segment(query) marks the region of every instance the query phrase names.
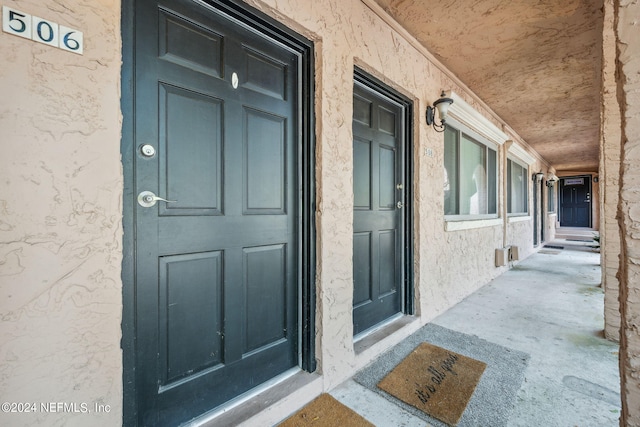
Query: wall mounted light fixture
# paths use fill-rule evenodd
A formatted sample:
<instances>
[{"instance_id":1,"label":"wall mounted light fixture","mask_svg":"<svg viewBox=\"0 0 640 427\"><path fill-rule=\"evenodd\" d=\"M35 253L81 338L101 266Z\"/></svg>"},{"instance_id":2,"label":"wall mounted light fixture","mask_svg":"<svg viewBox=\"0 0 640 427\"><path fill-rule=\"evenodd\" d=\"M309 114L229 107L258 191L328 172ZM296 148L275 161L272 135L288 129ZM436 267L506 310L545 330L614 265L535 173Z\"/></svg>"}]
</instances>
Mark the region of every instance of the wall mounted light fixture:
<instances>
[{"instance_id":1,"label":"wall mounted light fixture","mask_svg":"<svg viewBox=\"0 0 640 427\"><path fill-rule=\"evenodd\" d=\"M547 186L549 187L553 187L558 180L558 177L553 174L549 174L547 177Z\"/></svg>"},{"instance_id":2,"label":"wall mounted light fixture","mask_svg":"<svg viewBox=\"0 0 640 427\"><path fill-rule=\"evenodd\" d=\"M532 179L537 182L541 182L544 177L544 173L540 172L533 174Z\"/></svg>"},{"instance_id":3,"label":"wall mounted light fixture","mask_svg":"<svg viewBox=\"0 0 640 427\"><path fill-rule=\"evenodd\" d=\"M446 97L445 91L442 91L440 98L433 103L433 106L427 106L426 113L426 121L427 125L432 125L434 129L438 132L442 132L446 129L445 123L449 106L453 103L453 99ZM440 117L440 122L439 124L435 122L435 109L437 109Z\"/></svg>"}]
</instances>

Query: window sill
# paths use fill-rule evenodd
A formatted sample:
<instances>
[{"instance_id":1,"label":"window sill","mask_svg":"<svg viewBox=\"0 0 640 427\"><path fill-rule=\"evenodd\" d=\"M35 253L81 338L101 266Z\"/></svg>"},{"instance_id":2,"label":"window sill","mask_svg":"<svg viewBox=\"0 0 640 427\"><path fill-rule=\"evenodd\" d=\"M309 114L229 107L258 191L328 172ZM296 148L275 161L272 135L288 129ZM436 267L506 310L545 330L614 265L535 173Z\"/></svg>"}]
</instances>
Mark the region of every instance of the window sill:
<instances>
[{"instance_id":1,"label":"window sill","mask_svg":"<svg viewBox=\"0 0 640 427\"><path fill-rule=\"evenodd\" d=\"M509 217L509 223L520 222L529 221L531 220L531 216L527 215L522 215L524 216L515 216Z\"/></svg>"},{"instance_id":2,"label":"window sill","mask_svg":"<svg viewBox=\"0 0 640 427\"><path fill-rule=\"evenodd\" d=\"M489 227L498 226L503 224L502 218L483 219L469 220L462 220L458 221L447 219L445 217L445 231L456 231L473 229Z\"/></svg>"}]
</instances>

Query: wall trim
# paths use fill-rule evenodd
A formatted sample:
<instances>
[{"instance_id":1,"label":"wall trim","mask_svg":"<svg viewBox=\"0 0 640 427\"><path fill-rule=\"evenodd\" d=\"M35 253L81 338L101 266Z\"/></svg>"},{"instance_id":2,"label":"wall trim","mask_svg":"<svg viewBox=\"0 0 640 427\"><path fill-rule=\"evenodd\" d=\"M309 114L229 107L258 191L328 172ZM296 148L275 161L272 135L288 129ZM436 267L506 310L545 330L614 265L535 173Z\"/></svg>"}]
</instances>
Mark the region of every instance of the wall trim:
<instances>
[{"instance_id":1,"label":"wall trim","mask_svg":"<svg viewBox=\"0 0 640 427\"><path fill-rule=\"evenodd\" d=\"M450 116L460 122L487 139L499 145L503 145L509 139L508 135L468 103L459 95L451 90L444 93L454 101L449 108L448 112Z\"/></svg>"},{"instance_id":2,"label":"wall trim","mask_svg":"<svg viewBox=\"0 0 640 427\"><path fill-rule=\"evenodd\" d=\"M458 221L445 221L445 231L457 231L473 229L489 227L498 226L503 224L503 218L496 218L494 219L468 220Z\"/></svg>"},{"instance_id":3,"label":"wall trim","mask_svg":"<svg viewBox=\"0 0 640 427\"><path fill-rule=\"evenodd\" d=\"M529 221L533 218L529 215L525 215L523 216L511 216L508 218L508 222L511 223L522 222Z\"/></svg>"},{"instance_id":4,"label":"wall trim","mask_svg":"<svg viewBox=\"0 0 640 427\"><path fill-rule=\"evenodd\" d=\"M511 154L517 158L524 162L529 166L535 163L536 159L527 151L516 142L514 142L509 148L509 154Z\"/></svg>"}]
</instances>

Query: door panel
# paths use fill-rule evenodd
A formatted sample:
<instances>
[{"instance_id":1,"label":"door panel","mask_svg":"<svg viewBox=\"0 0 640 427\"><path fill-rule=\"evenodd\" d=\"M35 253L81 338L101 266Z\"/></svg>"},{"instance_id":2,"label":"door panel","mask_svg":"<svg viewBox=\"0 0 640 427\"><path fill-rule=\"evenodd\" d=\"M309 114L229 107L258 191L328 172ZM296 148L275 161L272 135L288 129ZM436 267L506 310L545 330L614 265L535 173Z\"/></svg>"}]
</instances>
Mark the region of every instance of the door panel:
<instances>
[{"instance_id":1,"label":"door panel","mask_svg":"<svg viewBox=\"0 0 640 427\"><path fill-rule=\"evenodd\" d=\"M300 55L211 9L187 0L136 1L135 134L135 146L153 145L157 154L147 157L138 150L135 159L135 194L149 190L170 202L159 201L154 207L135 206L135 304L137 352L136 372L139 425L177 425L220 405L298 364L299 282L298 167L299 109L298 100Z\"/></svg>"},{"instance_id":2,"label":"door panel","mask_svg":"<svg viewBox=\"0 0 640 427\"><path fill-rule=\"evenodd\" d=\"M362 140L354 136L354 143L353 147L354 153L354 169L353 173L354 187L354 209L358 210L362 209L367 210L371 208L371 141Z\"/></svg>"},{"instance_id":3,"label":"door panel","mask_svg":"<svg viewBox=\"0 0 640 427\"><path fill-rule=\"evenodd\" d=\"M167 10L159 9L159 35L158 39L159 45L158 57L166 61L170 61L187 68L216 77L222 76L222 66L223 62L222 55L223 37L208 28L203 28L196 23L174 14ZM184 49L184 46L189 46L189 49Z\"/></svg>"},{"instance_id":4,"label":"door panel","mask_svg":"<svg viewBox=\"0 0 640 427\"><path fill-rule=\"evenodd\" d=\"M380 284L379 295L383 297L397 291L397 267L396 263L397 255L397 251L396 230L387 230L379 232L379 266Z\"/></svg>"},{"instance_id":5,"label":"door panel","mask_svg":"<svg viewBox=\"0 0 640 427\"><path fill-rule=\"evenodd\" d=\"M371 241L371 232L362 232L360 233L354 233L354 240L353 244L354 248L353 262L354 266L354 292L353 303L355 309L362 305L371 302L372 298L372 264Z\"/></svg>"},{"instance_id":6,"label":"door panel","mask_svg":"<svg viewBox=\"0 0 640 427\"><path fill-rule=\"evenodd\" d=\"M379 207L380 210L392 210L396 209L397 190L396 187L397 175L395 171L396 160L394 149L380 144L379 151Z\"/></svg>"},{"instance_id":7,"label":"door panel","mask_svg":"<svg viewBox=\"0 0 640 427\"><path fill-rule=\"evenodd\" d=\"M220 99L160 83L159 107L159 160L161 171L159 178L160 188L165 189L166 199L176 201L173 203L160 204L160 215L222 215L223 178L222 174L223 126L223 103Z\"/></svg>"},{"instance_id":8,"label":"door panel","mask_svg":"<svg viewBox=\"0 0 640 427\"><path fill-rule=\"evenodd\" d=\"M354 210L353 264L354 278L354 291L353 310L354 334L359 334L403 310L404 262L403 246L406 240L402 204L405 200L404 183L404 113L402 106L357 82L354 88L353 146L354 166L353 174Z\"/></svg>"},{"instance_id":9,"label":"door panel","mask_svg":"<svg viewBox=\"0 0 640 427\"><path fill-rule=\"evenodd\" d=\"M244 269L246 288L246 341L243 355L253 352L264 346L277 344L287 338L287 278L287 258L285 245L274 245L249 248L244 248ZM270 284L267 290L265 284Z\"/></svg>"},{"instance_id":10,"label":"door panel","mask_svg":"<svg viewBox=\"0 0 640 427\"><path fill-rule=\"evenodd\" d=\"M223 262L221 250L212 252L184 255L166 256L160 258L159 303L160 327L159 346L167 351L160 354L164 357L160 364L164 373L161 385L165 386L193 374L222 363L223 337L218 331L223 331L223 318L222 314L223 292L222 276ZM211 325L211 328L195 329L191 327L196 324Z\"/></svg>"},{"instance_id":11,"label":"door panel","mask_svg":"<svg viewBox=\"0 0 640 427\"><path fill-rule=\"evenodd\" d=\"M244 170L245 174L243 178L246 186L244 206L244 214L286 214L286 165L285 161L286 145L286 118L264 113L246 108L245 113L245 127L246 131L243 146Z\"/></svg>"}]
</instances>

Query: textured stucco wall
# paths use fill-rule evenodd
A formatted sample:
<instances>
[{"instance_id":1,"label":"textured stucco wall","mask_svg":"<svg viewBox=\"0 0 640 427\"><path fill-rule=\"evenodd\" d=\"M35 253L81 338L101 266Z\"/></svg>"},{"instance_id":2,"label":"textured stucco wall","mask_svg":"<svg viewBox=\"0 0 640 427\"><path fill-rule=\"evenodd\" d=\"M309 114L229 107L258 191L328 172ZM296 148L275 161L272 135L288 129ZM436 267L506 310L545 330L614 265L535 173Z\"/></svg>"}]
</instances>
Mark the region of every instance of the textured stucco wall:
<instances>
[{"instance_id":1,"label":"textured stucco wall","mask_svg":"<svg viewBox=\"0 0 640 427\"><path fill-rule=\"evenodd\" d=\"M601 214L600 235L602 275L602 286L604 290L604 314L605 324L604 331L607 338L615 341L619 341L620 329L619 282L617 275L620 263L620 230L617 218L617 213L619 198L621 138L621 130L620 109L616 94L615 63L616 55L614 25L614 0L605 0L604 5L602 109L600 169L599 173L601 190L600 197L600 210Z\"/></svg>"},{"instance_id":2,"label":"textured stucco wall","mask_svg":"<svg viewBox=\"0 0 640 427\"><path fill-rule=\"evenodd\" d=\"M0 242L0 395L3 402L37 403L37 414L0 412L0 426L41 425L52 426L118 425L121 421L122 377L120 342L121 296L121 191L119 80L120 62L120 4L118 0L96 0L89 2L74 0L6 0L1 4L84 32L84 55L79 55L0 32ZM88 415L73 411L83 411L83 403L93 412L95 403L111 406L108 413ZM52 413L43 413L40 403L54 403ZM59 407L58 402L76 406Z\"/></svg>"},{"instance_id":3,"label":"textured stucco wall","mask_svg":"<svg viewBox=\"0 0 640 427\"><path fill-rule=\"evenodd\" d=\"M505 270L494 267L494 250L503 245L503 226L493 226L461 231L446 231L443 210L443 137L424 124L424 109L439 96L440 89L450 89L464 97L467 102L500 126L473 97L443 72L372 10L372 2L326 0L310 2L265 0L251 0L251 4L313 40L316 44L316 77L318 240L318 356L321 371L325 374L325 387L330 388L352 374L358 360L353 348L351 315L352 297L352 134L351 130L353 67L358 65L415 101L414 146L415 176L415 260L416 308L423 322L427 322ZM531 231L525 230L529 244L523 243L523 254L530 253ZM433 149L433 158L425 154L426 148Z\"/></svg>"},{"instance_id":4,"label":"textured stucco wall","mask_svg":"<svg viewBox=\"0 0 640 427\"><path fill-rule=\"evenodd\" d=\"M548 214L547 209L547 196L546 185L543 192L540 189L540 182L532 181L532 175L538 172L542 172L546 177L549 173L548 167L540 161L537 160L532 163L528 164L528 214L526 217L520 216L508 216L507 241L507 245L517 246L519 251L519 259L522 260L535 252L540 248L544 242L548 242L553 236L549 233L549 229L555 226L555 217ZM534 248L534 220L537 220L538 246ZM537 191L537 203L534 204L534 191ZM537 218L534 214L534 208L538 213ZM544 224L544 235L543 237L541 232ZM544 241L541 240L544 236Z\"/></svg>"},{"instance_id":5,"label":"textured stucco wall","mask_svg":"<svg viewBox=\"0 0 640 427\"><path fill-rule=\"evenodd\" d=\"M636 1L622 0L617 2L616 15L617 25L616 29L617 45L618 99L621 105L622 125L622 166L620 200L620 219L623 241L620 283L621 319L622 324L620 354L621 364L622 410L621 425L628 427L640 427L640 170L638 166L640 162L640 26L638 20L640 16L640 3Z\"/></svg>"},{"instance_id":6,"label":"textured stucco wall","mask_svg":"<svg viewBox=\"0 0 640 427\"><path fill-rule=\"evenodd\" d=\"M120 3L116 0L47 0L43 2L9 1L10 6L84 31L85 55L79 56L5 34L0 34L0 52L6 60L0 68L0 89L4 95L0 101L1 180L0 267L3 308L0 330L0 394L8 401L81 402L111 404L111 411L95 421L73 414L24 416L1 415L0 424L91 425L118 425L121 419L122 382L120 342L121 292L121 197L119 89L120 51ZM359 360L354 351L352 333L352 102L353 68L356 64L414 100L415 283L416 307L421 323L427 322L505 270L494 267L494 250L503 246L503 225L446 232L443 211L443 137L424 124L425 107L439 97L440 89L452 89L500 128L500 123L454 78L448 77L433 61L381 18L366 2L331 0L307 2L292 0L250 0L249 3L316 42L317 227L318 357L327 390L351 375ZM521 256L531 253L531 222L514 225L508 237L522 241Z\"/></svg>"}]
</instances>

